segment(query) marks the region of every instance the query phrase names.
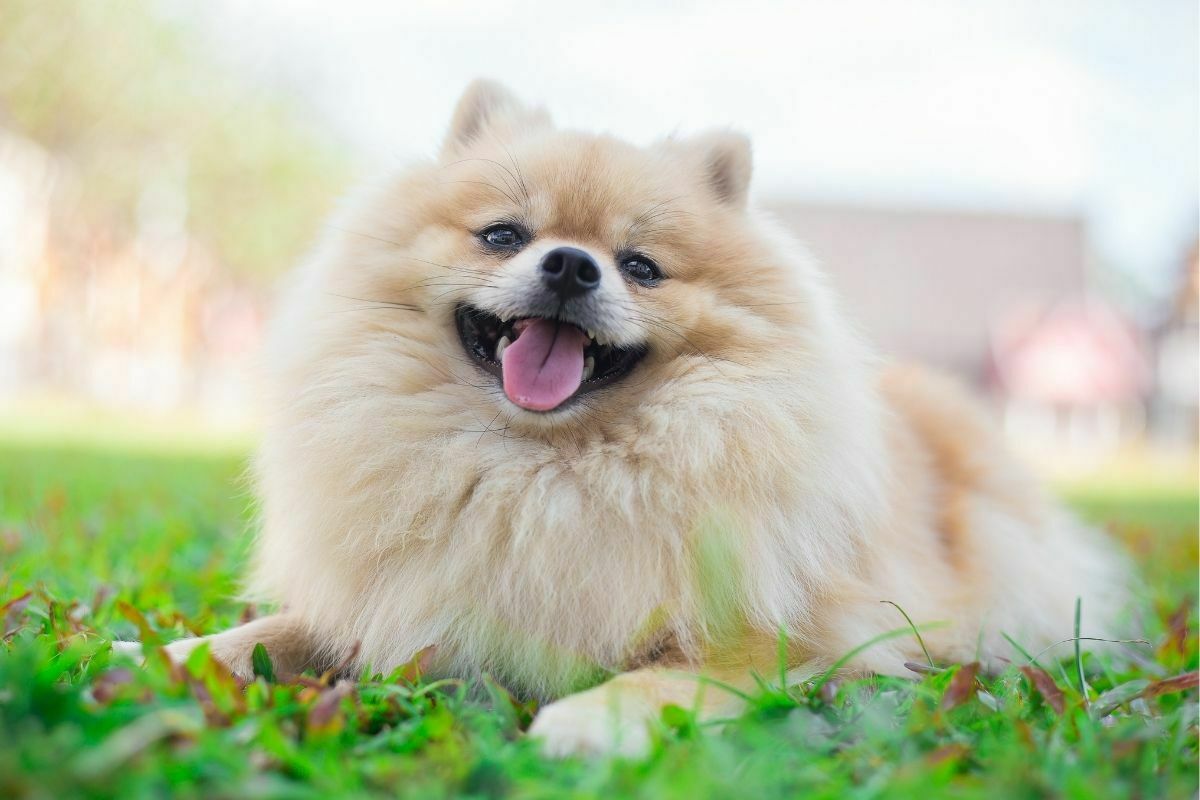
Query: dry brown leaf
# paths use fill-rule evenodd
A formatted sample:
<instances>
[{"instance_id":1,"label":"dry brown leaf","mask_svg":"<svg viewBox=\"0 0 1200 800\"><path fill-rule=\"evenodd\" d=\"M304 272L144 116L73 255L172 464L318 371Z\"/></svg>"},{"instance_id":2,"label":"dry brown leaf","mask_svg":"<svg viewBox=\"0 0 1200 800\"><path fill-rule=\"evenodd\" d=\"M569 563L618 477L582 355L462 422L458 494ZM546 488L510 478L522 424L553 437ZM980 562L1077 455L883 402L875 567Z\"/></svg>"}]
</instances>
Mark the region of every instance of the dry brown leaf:
<instances>
[{"instance_id":1,"label":"dry brown leaf","mask_svg":"<svg viewBox=\"0 0 1200 800\"><path fill-rule=\"evenodd\" d=\"M942 710L950 710L964 703L973 695L975 688L975 683L980 667L979 661L960 666L953 676L943 696L941 706Z\"/></svg>"},{"instance_id":2,"label":"dry brown leaf","mask_svg":"<svg viewBox=\"0 0 1200 800\"><path fill-rule=\"evenodd\" d=\"M119 687L130 683L135 679L132 670L121 667L107 670L103 673L93 682L92 695L96 701L102 704L108 704L116 695Z\"/></svg>"},{"instance_id":3,"label":"dry brown leaf","mask_svg":"<svg viewBox=\"0 0 1200 800\"><path fill-rule=\"evenodd\" d=\"M1192 602L1190 598L1185 598L1180 605L1172 614L1167 623L1168 633L1166 640L1163 645L1163 649L1173 650L1180 655L1187 655L1188 651L1187 643Z\"/></svg>"},{"instance_id":4,"label":"dry brown leaf","mask_svg":"<svg viewBox=\"0 0 1200 800\"><path fill-rule=\"evenodd\" d=\"M7 639L15 634L19 628L22 617L32 598L32 592L27 592L10 600L0 607L0 618L3 622L3 638Z\"/></svg>"},{"instance_id":5,"label":"dry brown leaf","mask_svg":"<svg viewBox=\"0 0 1200 800\"><path fill-rule=\"evenodd\" d=\"M326 686L333 684L340 677L349 675L349 671L358 657L361 647L361 641L355 641L351 646L339 664L324 671L319 678L319 685Z\"/></svg>"},{"instance_id":6,"label":"dry brown leaf","mask_svg":"<svg viewBox=\"0 0 1200 800\"><path fill-rule=\"evenodd\" d=\"M969 752L967 745L960 743L953 743L939 747L931 752L926 756L926 760L929 764L934 765L940 764L946 761L955 761L959 760Z\"/></svg>"},{"instance_id":7,"label":"dry brown leaf","mask_svg":"<svg viewBox=\"0 0 1200 800\"><path fill-rule=\"evenodd\" d=\"M116 606L120 614L135 625L139 631L140 640L144 643L152 642L158 639L157 635L151 627L149 622L142 612L127 602L123 601L117 601Z\"/></svg>"},{"instance_id":8,"label":"dry brown leaf","mask_svg":"<svg viewBox=\"0 0 1200 800\"><path fill-rule=\"evenodd\" d=\"M349 681L341 681L320 694L319 698L309 711L307 719L310 729L328 730L338 727L341 700L350 695L356 690L356 685Z\"/></svg>"},{"instance_id":9,"label":"dry brown leaf","mask_svg":"<svg viewBox=\"0 0 1200 800\"><path fill-rule=\"evenodd\" d=\"M401 675L402 679L411 683L418 681L423 674L427 671L432 662L437 646L435 645L429 645L424 648L415 654L408 664L404 666Z\"/></svg>"},{"instance_id":10,"label":"dry brown leaf","mask_svg":"<svg viewBox=\"0 0 1200 800\"><path fill-rule=\"evenodd\" d=\"M1200 671L1194 671L1163 679L1150 684L1140 696L1145 697L1154 697L1164 694L1184 691L1197 688L1200 684Z\"/></svg>"},{"instance_id":11,"label":"dry brown leaf","mask_svg":"<svg viewBox=\"0 0 1200 800\"><path fill-rule=\"evenodd\" d=\"M1034 665L1021 666L1021 671L1049 705L1059 714L1063 713L1065 706L1064 695L1051 676L1044 670Z\"/></svg>"}]
</instances>

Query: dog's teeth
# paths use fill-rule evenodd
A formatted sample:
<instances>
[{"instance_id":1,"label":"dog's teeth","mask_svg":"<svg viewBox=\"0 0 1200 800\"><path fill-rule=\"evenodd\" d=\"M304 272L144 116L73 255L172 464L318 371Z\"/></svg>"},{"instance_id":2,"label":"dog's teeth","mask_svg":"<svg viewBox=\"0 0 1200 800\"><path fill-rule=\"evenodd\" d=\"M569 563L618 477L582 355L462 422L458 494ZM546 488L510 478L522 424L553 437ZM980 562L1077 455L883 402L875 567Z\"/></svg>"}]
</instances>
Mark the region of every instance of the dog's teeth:
<instances>
[{"instance_id":1,"label":"dog's teeth","mask_svg":"<svg viewBox=\"0 0 1200 800\"><path fill-rule=\"evenodd\" d=\"M590 329L587 329L587 334L589 338L595 340L596 338L596 334L594 330Z\"/></svg>"},{"instance_id":2,"label":"dog's teeth","mask_svg":"<svg viewBox=\"0 0 1200 800\"><path fill-rule=\"evenodd\" d=\"M592 376L595 364L593 357L589 356L585 361L582 374L582 380L586 381Z\"/></svg>"},{"instance_id":3,"label":"dog's teeth","mask_svg":"<svg viewBox=\"0 0 1200 800\"><path fill-rule=\"evenodd\" d=\"M496 346L495 353L495 360L500 361L506 348L512 343L507 336L501 336Z\"/></svg>"}]
</instances>

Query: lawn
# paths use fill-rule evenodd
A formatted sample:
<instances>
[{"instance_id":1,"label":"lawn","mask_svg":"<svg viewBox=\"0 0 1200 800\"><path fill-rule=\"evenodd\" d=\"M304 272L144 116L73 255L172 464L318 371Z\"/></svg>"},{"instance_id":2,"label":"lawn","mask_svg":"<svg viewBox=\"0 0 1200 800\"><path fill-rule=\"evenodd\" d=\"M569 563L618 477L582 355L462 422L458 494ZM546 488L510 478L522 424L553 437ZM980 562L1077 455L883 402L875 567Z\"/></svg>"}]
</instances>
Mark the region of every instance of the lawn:
<instances>
[{"instance_id":1,"label":"lawn","mask_svg":"<svg viewBox=\"0 0 1200 800\"><path fill-rule=\"evenodd\" d=\"M745 716L720 727L698 727L684 708L666 710L650 757L644 761L546 762L521 732L534 710L491 684L480 701L456 683L422 681L414 668L333 686L319 675L279 683L264 659L257 680L242 687L200 652L183 668L171 668L152 645L145 669L110 654L110 639L167 640L191 633L213 632L255 612L234 599L252 528L253 505L241 477L245 460L235 448L191 446L176 455L151 446L119 447L108 441L83 444L9 435L0 452L0 598L4 643L0 648L0 798L97 796L296 797L410 796L539 797L1193 797L1197 790L1197 500L1195 486L1073 489L1069 497L1086 516L1111 526L1142 565L1147 644L1106 644L1100 656L1083 656L1084 691L1069 643L1032 664L1014 648L1011 668L999 676L973 678L971 665L942 665L911 680L813 681L780 691L764 687Z\"/></svg>"}]
</instances>

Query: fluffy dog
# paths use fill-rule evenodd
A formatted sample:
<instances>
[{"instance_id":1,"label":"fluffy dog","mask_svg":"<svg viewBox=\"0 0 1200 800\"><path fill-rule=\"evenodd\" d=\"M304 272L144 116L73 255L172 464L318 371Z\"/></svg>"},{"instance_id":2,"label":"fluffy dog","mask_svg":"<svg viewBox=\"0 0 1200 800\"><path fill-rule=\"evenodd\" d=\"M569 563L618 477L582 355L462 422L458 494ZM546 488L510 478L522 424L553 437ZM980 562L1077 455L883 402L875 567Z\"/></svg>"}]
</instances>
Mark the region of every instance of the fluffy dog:
<instances>
[{"instance_id":1,"label":"fluffy dog","mask_svg":"<svg viewBox=\"0 0 1200 800\"><path fill-rule=\"evenodd\" d=\"M238 672L249 673L251 648L261 641L284 672L326 667L357 651L353 665L386 672L424 652L430 673L473 679L483 673L545 704L530 730L552 753L643 751L649 723L667 702L730 714L754 675L779 675L781 649L794 678L823 669L857 646L905 624L891 600L919 624L945 621L923 635L935 657L953 662L1008 654L1003 632L1035 649L1071 633L1074 601L1081 596L1090 628L1104 629L1122 600L1122 565L1105 544L1058 507L1010 460L985 416L952 383L925 371L880 365L844 318L824 277L795 242L746 204L752 157L746 137L725 131L639 148L607 136L562 131L497 85L479 81L460 100L440 157L385 177L346 206L286 292L268 341L269 415L256 467L264 514L249 588L281 611L208 639L213 655ZM849 672L903 673L903 662L921 657L915 635L880 640L848 663ZM180 657L202 639L171 644Z\"/></svg>"}]
</instances>

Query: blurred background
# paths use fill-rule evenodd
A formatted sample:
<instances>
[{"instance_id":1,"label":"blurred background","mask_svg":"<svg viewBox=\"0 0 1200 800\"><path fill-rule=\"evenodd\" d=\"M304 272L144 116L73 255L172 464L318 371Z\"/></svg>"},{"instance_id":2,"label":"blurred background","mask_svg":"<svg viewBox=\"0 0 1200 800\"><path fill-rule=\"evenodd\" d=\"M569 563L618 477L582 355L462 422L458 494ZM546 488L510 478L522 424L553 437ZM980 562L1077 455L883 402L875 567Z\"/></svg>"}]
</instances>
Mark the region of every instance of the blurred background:
<instances>
[{"instance_id":1,"label":"blurred background","mask_svg":"<svg viewBox=\"0 0 1200 800\"><path fill-rule=\"evenodd\" d=\"M565 3L410 0L404 4L294 0L182 2L0 0L0 426L12 434L74 427L133 436L183 428L200 439L253 432L256 412L252 364L278 278L311 243L323 216L354 180L436 152L457 95L474 76L495 77L551 111L560 125L608 131L644 144L668 132L731 125L751 134L756 146L756 203L781 217L826 266L862 325L886 353L930 361L962 376L990 400L1014 444L1052 469L1118 460L1134 469L1167 470L1194 485L1197 436L1200 67L1197 3L997 0L990 2L612 2L575 10Z\"/></svg>"}]
</instances>

